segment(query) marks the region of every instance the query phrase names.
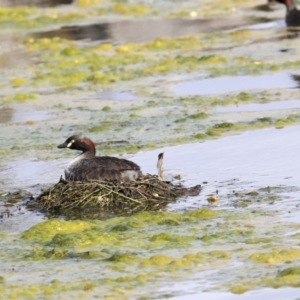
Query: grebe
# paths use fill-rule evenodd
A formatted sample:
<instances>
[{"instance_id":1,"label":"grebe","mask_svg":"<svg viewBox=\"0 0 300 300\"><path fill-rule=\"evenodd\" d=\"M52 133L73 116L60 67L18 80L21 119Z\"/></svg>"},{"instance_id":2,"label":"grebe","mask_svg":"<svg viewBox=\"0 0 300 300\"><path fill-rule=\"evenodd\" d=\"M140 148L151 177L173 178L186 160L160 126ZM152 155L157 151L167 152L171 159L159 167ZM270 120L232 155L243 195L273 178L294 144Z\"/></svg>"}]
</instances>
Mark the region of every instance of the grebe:
<instances>
[{"instance_id":1,"label":"grebe","mask_svg":"<svg viewBox=\"0 0 300 300\"><path fill-rule=\"evenodd\" d=\"M71 161L65 170L65 179L68 181L92 181L96 180L101 181L116 181L120 182L134 180L138 179L142 174L139 166L133 162L128 160L109 156L95 156L96 152L94 144L90 139L78 135L74 135L70 137L63 143L57 146L59 148L68 148L74 150L79 150L83 152L72 161Z\"/></svg>"},{"instance_id":2,"label":"grebe","mask_svg":"<svg viewBox=\"0 0 300 300\"><path fill-rule=\"evenodd\" d=\"M286 15L285 19L287 27L288 26L300 26L300 12L297 8L294 2L294 0L276 0L276 1L285 5L286 7Z\"/></svg>"}]
</instances>

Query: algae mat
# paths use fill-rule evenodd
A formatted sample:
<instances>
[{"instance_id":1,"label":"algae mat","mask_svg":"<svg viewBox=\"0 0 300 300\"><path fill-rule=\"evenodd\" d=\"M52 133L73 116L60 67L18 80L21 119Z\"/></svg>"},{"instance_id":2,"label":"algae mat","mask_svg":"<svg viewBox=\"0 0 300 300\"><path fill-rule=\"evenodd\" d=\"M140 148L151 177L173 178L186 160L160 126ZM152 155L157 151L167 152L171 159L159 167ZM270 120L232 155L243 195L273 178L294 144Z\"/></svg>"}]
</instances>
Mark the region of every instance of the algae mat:
<instances>
[{"instance_id":1,"label":"algae mat","mask_svg":"<svg viewBox=\"0 0 300 300\"><path fill-rule=\"evenodd\" d=\"M254 27L248 25L266 20L284 19L284 6L269 12L254 10L262 1L149 1L141 5L118 1L90 1L78 0L74 5L51 8L21 7L0 9L0 30L2 45L0 54L1 80L1 160L19 167L14 176L4 167L1 173L1 190L5 190L12 177L19 178L20 187L33 185L37 175L32 173L34 162L19 164L15 161L35 157L41 168L39 182L48 183L60 175L67 162L53 160L66 155L54 150L58 141L74 132L89 135L103 152L122 155L163 146L206 141L239 132L270 127L280 128L299 123L300 117L295 107L276 106L277 109L234 112L218 112L219 107L249 104L269 104L299 99L299 61L297 32L291 32L278 23ZM193 208L193 212L167 212L143 213L127 218L116 218L104 221L75 221L51 220L37 224L21 234L16 231L1 235L0 260L1 264L0 295L3 299L48 298L161 299L179 295L187 291L173 289L174 284L185 282L195 283L195 292L207 291L240 293L263 287L299 286L299 213L297 205L297 187L281 187L290 177L290 170L297 170L297 152L290 157L290 147L297 136L271 148L259 148L263 141L269 140L269 134L258 141L250 134L247 140L232 140L235 150L241 141L245 147L239 153L230 148L217 152L224 145L209 141L201 150L216 155L206 160L199 160L201 151L196 153L197 159L179 167L175 162L185 162L179 158L167 167L172 174L189 170L182 177L192 185L198 176L210 182L197 202L189 200L176 203L170 209L181 211ZM240 80L262 81L268 78L289 78L289 84L263 87L254 85L244 86L243 90L230 89L218 94L217 78L230 77L230 86L238 76ZM213 94L176 94L175 85L192 81L197 82L208 79L216 87ZM58 37L45 36L57 31L76 29L82 30L93 23L99 26L102 36L92 41L79 39L71 34ZM219 204L224 211L208 207L206 197L216 192L218 188L220 192ZM155 30L155 26L160 30L177 32L178 36L165 34L161 36L143 34L143 28ZM224 31L224 23L212 20L226 18L232 30ZM258 150L246 158L247 164L243 164L247 147ZM257 185L266 178L265 173L276 182ZM139 28L139 36L124 35ZM28 172L20 172L20 165L25 166ZM20 117L22 110L31 113ZM258 164L253 157L261 157ZM198 146L191 144L192 148L198 150ZM277 170L276 176L268 175ZM275 160L269 160L269 152ZM230 187L238 182L233 191ZM139 153L136 158L144 160ZM296 171L292 181L296 181Z\"/></svg>"},{"instance_id":2,"label":"algae mat","mask_svg":"<svg viewBox=\"0 0 300 300\"><path fill-rule=\"evenodd\" d=\"M272 21L284 16L284 6L268 11L258 11L257 7L262 1L149 1L139 5L123 1L77 1L71 6L60 6L53 8L21 7L0 8L0 33L4 42L0 54L0 66L2 71L0 104L2 113L0 138L7 141L0 146L1 161L35 158L46 160L73 154L60 153L54 149L58 140L75 132L88 135L101 146L102 154L112 153L121 155L164 146L207 140L238 132L269 127L282 127L299 123L299 113L294 109L281 109L266 111L245 112L238 114L216 113L215 109L221 106L272 102L299 99L299 89L288 89L297 85L299 62L299 40L296 33L274 23L266 27L249 25L267 20ZM94 40L83 35L78 39L71 34L66 37L42 35L51 31L76 26L99 25L106 37ZM208 79L215 88L213 94L177 95L174 85L192 80L200 81ZM235 80L258 81L262 83L271 80L274 84L271 89L261 84L258 88L245 84L242 91L230 89L218 95L218 77L232 76L229 86L236 85ZM133 37L143 28L159 32L162 28L179 35L149 36L147 41L140 43L127 40L125 34L130 33ZM293 85L282 85L276 74L291 78ZM224 24L228 24L238 18L244 22L235 24L231 30L224 30ZM199 21L211 22L216 19L220 22L206 24ZM189 32L188 28L198 28L197 32ZM20 112L24 112L25 116L20 116ZM83 31L90 32L87 27Z\"/></svg>"},{"instance_id":3,"label":"algae mat","mask_svg":"<svg viewBox=\"0 0 300 300\"><path fill-rule=\"evenodd\" d=\"M152 213L140 213L131 217L114 218L104 221L67 221L54 219L40 223L19 235L1 235L1 258L2 271L0 289L2 299L43 298L69 298L73 297L85 299L97 298L106 299L157 299L168 298L183 293L169 291L165 295L163 288L172 283L188 280L192 283L196 274L200 283L199 291L230 291L234 293L241 293L259 287L299 286L300 275L299 268L294 263L300 260L298 240L300 225L293 223L280 223L280 214L276 212L266 214L264 210L231 212L201 209L183 213L170 212Z\"/></svg>"}]
</instances>

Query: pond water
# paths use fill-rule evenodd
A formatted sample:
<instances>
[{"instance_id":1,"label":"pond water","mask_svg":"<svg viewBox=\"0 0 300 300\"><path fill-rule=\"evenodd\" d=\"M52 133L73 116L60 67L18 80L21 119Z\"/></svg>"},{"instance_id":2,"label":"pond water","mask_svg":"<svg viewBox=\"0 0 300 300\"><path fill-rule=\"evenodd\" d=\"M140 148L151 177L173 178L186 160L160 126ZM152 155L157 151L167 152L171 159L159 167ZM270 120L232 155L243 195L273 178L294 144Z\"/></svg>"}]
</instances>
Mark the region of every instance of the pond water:
<instances>
[{"instance_id":1,"label":"pond water","mask_svg":"<svg viewBox=\"0 0 300 300\"><path fill-rule=\"evenodd\" d=\"M259 291L253 291L246 293L242 295L233 295L230 293L216 293L194 294L174 297L171 299L176 300L197 300L201 296L208 300L233 300L237 299L248 300L252 300L263 297L269 297L275 300L290 299L297 299L298 295L298 289L294 288L283 288L279 290L271 289L266 289ZM188 287L183 284L177 287L181 289ZM189 289L193 287L188 286Z\"/></svg>"},{"instance_id":2,"label":"pond water","mask_svg":"<svg viewBox=\"0 0 300 300\"><path fill-rule=\"evenodd\" d=\"M298 131L300 127L296 127L285 128L281 130L273 129L266 129L258 131L247 132L236 136L227 137L220 140L211 141L202 143L168 147L151 152L141 153L137 154L133 159L142 166L144 172L155 173L155 159L159 152L164 152L164 166L166 174L173 175L180 174L186 185L190 186L204 182L209 182L204 187L203 191L198 198L191 197L186 200L170 205L170 209L182 209L195 208L203 205L207 205L206 196L218 190L221 199L220 206L230 206L231 204L226 195L234 190L259 188L259 187L283 185L297 186L299 169L296 162L300 160L298 150L300 146L300 142L297 138ZM282 209L288 210L290 205L295 205L290 200L288 203L280 204Z\"/></svg>"},{"instance_id":3,"label":"pond water","mask_svg":"<svg viewBox=\"0 0 300 300\"><path fill-rule=\"evenodd\" d=\"M4 43L1 52L0 146L0 298L21 299L95 298L128 300L135 299L240 299L250 300L265 297L275 299L298 298L300 274L299 234L300 230L299 183L299 85L298 31L286 30L284 20L285 10L283 5L271 6L258 0L238 2L210 0L192 1L115 1L79 0L19 1L1 1L0 28ZM28 201L58 181L68 163L78 153L58 151L55 146L74 133L83 133L94 140L101 153L114 154L132 160L140 165L144 173L156 174L157 155L164 151L164 171L167 179L188 186L202 185L202 192L196 197L184 197L168 205L166 211L144 212L127 217L64 221L64 216L49 221L40 211L27 211L26 205ZM237 134L236 127L246 131ZM217 202L208 202L212 195ZM18 7L21 2L29 7Z\"/></svg>"},{"instance_id":4,"label":"pond water","mask_svg":"<svg viewBox=\"0 0 300 300\"><path fill-rule=\"evenodd\" d=\"M110 91L100 91L96 93L96 97L94 95L94 98L101 100L108 100L106 99L113 101L133 101L137 99L137 95L136 97L131 91L112 90L108 90Z\"/></svg>"},{"instance_id":5,"label":"pond water","mask_svg":"<svg viewBox=\"0 0 300 300\"><path fill-rule=\"evenodd\" d=\"M230 19L209 19L205 20L196 18L190 19L146 19L132 20L124 20L106 23L93 24L76 26L64 26L59 29L49 31L45 31L29 34L35 38L49 38L58 37L73 40L86 40L99 41L118 43L142 43L150 41L160 37L175 37L188 36L203 33L227 29L232 29L252 23L255 24L263 22L264 20L260 18L246 18L234 17Z\"/></svg>"},{"instance_id":6,"label":"pond water","mask_svg":"<svg viewBox=\"0 0 300 300\"><path fill-rule=\"evenodd\" d=\"M15 7L22 6L31 6L48 7L52 7L62 5L66 5L74 3L74 0L2 0L1 2L1 6Z\"/></svg>"},{"instance_id":7,"label":"pond water","mask_svg":"<svg viewBox=\"0 0 300 300\"><path fill-rule=\"evenodd\" d=\"M299 171L298 167L300 142L297 138L300 126L295 126L279 130L270 129L248 132L202 143L190 144L168 147L151 151L141 152L133 156L126 156L140 165L144 172L156 173L156 160L158 153L164 152L164 168L167 179L179 174L185 186L190 186L201 183L204 188L199 196L184 198L169 206L169 211L181 212L203 208L244 213L253 210L262 210L267 214L277 215L281 219L274 221L283 226L288 226L290 230L285 231L286 238L292 238L297 232L290 222L296 224L300 223L298 175ZM211 286L222 285L230 271L233 275L243 269L243 263L234 259L221 268L201 272L197 272L186 281L182 279L176 284L170 283L165 288L166 282L161 281L155 292L156 297L161 297L166 293L174 294L174 299L196 299L196 297L204 296L208 299L236 299L232 294L202 292ZM2 164L2 179L7 187L10 186L16 188L26 186L32 193L37 193L41 185L55 183L69 160L64 159L53 161L42 161L28 160ZM30 213L23 209L20 214L7 219L0 223L1 232L15 233L22 231L43 220L43 215L35 213ZM256 299L263 296L296 295L296 291L292 289L282 289L278 295L276 290L268 289L263 289L243 294L242 299ZM244 202L235 194L246 195L250 192L267 189L271 187L269 191L256 201L251 201L257 196L250 196L249 208L239 206L239 202ZM216 195L216 189L219 200L216 206L209 205L207 199L209 195ZM274 191L281 199L277 201L267 201L263 198ZM97 276L97 268L89 271L91 279ZM69 276L64 272L58 278L65 280ZM266 220L271 217L266 215L259 217ZM21 173L23 169L31 170L25 174ZM33 277L22 281L27 284ZM39 272L43 272L41 266L37 264ZM76 276L81 276L78 268ZM63 261L66 268L68 261ZM82 262L77 267L82 268ZM183 291L188 291L182 295Z\"/></svg>"},{"instance_id":8,"label":"pond water","mask_svg":"<svg viewBox=\"0 0 300 300\"><path fill-rule=\"evenodd\" d=\"M4 123L11 122L16 123L20 122L37 121L49 120L50 119L55 117L48 112L40 110L35 110L31 108L21 108L23 109L14 108L7 106L2 106L4 107L0 107L0 123Z\"/></svg>"},{"instance_id":9,"label":"pond water","mask_svg":"<svg viewBox=\"0 0 300 300\"><path fill-rule=\"evenodd\" d=\"M265 111L276 110L293 109L298 110L300 107L300 101L298 100L291 100L289 101L276 101L268 103L258 103L239 105L223 107L219 107L215 109L215 112L225 113L226 112L246 112Z\"/></svg>"},{"instance_id":10,"label":"pond water","mask_svg":"<svg viewBox=\"0 0 300 300\"><path fill-rule=\"evenodd\" d=\"M297 88L299 87L298 82L293 75L287 74L269 74L271 75L251 76L233 76L212 78L199 80L195 80L186 82L181 82L175 85L171 88L174 93L179 96L204 95L220 94L241 91L256 89L264 89Z\"/></svg>"},{"instance_id":11,"label":"pond water","mask_svg":"<svg viewBox=\"0 0 300 300\"><path fill-rule=\"evenodd\" d=\"M235 179L242 182L245 189L249 187L286 184L297 185L298 167L296 163L300 158L298 151L300 143L297 137L300 127L294 126L281 129L267 129L242 133L238 135L210 141L162 148L152 151L140 152L133 156L124 155L124 157L132 160L140 165L144 173L156 174L156 161L159 153L164 152L164 167L166 175L170 177L180 174L186 185L190 186L205 182L209 183L205 188L209 193L225 183ZM1 182L12 188L27 188L40 184L52 184L58 181L64 170L70 159L60 159L53 161L42 161L35 159L10 162L1 164ZM198 200L190 197L191 201L196 201L202 205ZM26 174L20 171L27 169ZM189 205L187 200L183 206ZM75 158L77 152L72 152Z\"/></svg>"}]
</instances>

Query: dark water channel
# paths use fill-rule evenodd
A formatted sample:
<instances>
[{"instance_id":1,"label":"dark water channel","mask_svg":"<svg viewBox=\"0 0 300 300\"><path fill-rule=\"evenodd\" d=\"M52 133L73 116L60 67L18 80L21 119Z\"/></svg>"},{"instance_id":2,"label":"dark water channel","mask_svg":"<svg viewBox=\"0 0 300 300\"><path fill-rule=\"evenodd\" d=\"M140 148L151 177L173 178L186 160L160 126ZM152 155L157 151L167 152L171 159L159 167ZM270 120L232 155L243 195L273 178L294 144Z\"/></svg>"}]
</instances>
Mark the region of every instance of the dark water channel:
<instances>
[{"instance_id":1,"label":"dark water channel","mask_svg":"<svg viewBox=\"0 0 300 300\"><path fill-rule=\"evenodd\" d=\"M74 0L1 0L0 3L1 6L13 7L22 6L28 6L47 7L52 7L62 5L68 5L74 3Z\"/></svg>"},{"instance_id":2,"label":"dark water channel","mask_svg":"<svg viewBox=\"0 0 300 300\"><path fill-rule=\"evenodd\" d=\"M228 30L251 24L255 24L270 21L269 19L255 18L242 18L236 17L228 19L210 19L206 20L200 19L150 19L146 20L142 19L132 20L122 20L113 22L74 26L64 26L58 29L49 31L45 31L29 34L35 38L49 38L58 37L66 39L75 40L107 41L119 44L120 43L139 43L148 42L160 37L176 37L196 35L196 34L213 32L223 30Z\"/></svg>"}]
</instances>

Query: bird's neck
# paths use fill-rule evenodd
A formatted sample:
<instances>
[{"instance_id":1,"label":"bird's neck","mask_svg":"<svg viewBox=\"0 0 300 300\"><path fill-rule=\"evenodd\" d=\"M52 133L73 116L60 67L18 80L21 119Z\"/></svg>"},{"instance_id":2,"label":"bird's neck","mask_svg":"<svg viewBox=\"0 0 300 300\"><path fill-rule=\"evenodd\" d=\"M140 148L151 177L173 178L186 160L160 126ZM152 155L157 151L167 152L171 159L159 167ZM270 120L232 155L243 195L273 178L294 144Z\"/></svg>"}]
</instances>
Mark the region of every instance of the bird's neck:
<instances>
[{"instance_id":1,"label":"bird's neck","mask_svg":"<svg viewBox=\"0 0 300 300\"><path fill-rule=\"evenodd\" d=\"M290 12L294 10L297 10L296 6L293 0L286 0L286 6L287 12Z\"/></svg>"},{"instance_id":2,"label":"bird's neck","mask_svg":"<svg viewBox=\"0 0 300 300\"><path fill-rule=\"evenodd\" d=\"M95 156L95 150L87 150L85 151L80 154L80 158L83 159L87 159L94 158Z\"/></svg>"}]
</instances>

